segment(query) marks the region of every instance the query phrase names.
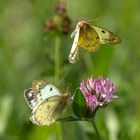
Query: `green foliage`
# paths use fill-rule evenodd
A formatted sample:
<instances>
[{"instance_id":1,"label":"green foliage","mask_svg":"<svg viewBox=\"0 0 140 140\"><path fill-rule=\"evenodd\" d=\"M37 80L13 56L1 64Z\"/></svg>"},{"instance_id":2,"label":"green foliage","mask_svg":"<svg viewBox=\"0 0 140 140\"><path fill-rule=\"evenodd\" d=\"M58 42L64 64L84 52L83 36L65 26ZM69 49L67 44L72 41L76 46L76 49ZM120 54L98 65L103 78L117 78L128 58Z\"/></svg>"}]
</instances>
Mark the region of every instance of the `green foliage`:
<instances>
[{"instance_id":1,"label":"green foliage","mask_svg":"<svg viewBox=\"0 0 140 140\"><path fill-rule=\"evenodd\" d=\"M76 92L74 94L73 107L73 111L76 116L80 118L82 118L86 117L87 107L85 99L83 94L79 88L77 88Z\"/></svg>"}]
</instances>

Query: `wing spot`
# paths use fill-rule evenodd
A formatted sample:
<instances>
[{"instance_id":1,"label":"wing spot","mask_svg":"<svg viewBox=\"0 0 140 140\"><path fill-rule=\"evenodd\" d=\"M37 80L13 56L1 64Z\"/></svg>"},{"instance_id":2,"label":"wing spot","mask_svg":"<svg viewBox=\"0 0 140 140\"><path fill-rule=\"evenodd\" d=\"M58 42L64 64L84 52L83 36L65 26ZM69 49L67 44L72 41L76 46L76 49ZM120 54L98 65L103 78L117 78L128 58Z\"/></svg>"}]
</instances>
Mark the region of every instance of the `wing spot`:
<instances>
[{"instance_id":1,"label":"wing spot","mask_svg":"<svg viewBox=\"0 0 140 140\"><path fill-rule=\"evenodd\" d=\"M53 90L51 86L50 91L52 91Z\"/></svg>"},{"instance_id":2,"label":"wing spot","mask_svg":"<svg viewBox=\"0 0 140 140\"><path fill-rule=\"evenodd\" d=\"M103 30L100 32L105 33L105 31Z\"/></svg>"},{"instance_id":3,"label":"wing spot","mask_svg":"<svg viewBox=\"0 0 140 140\"><path fill-rule=\"evenodd\" d=\"M97 39L99 39L98 35L96 38Z\"/></svg>"}]
</instances>

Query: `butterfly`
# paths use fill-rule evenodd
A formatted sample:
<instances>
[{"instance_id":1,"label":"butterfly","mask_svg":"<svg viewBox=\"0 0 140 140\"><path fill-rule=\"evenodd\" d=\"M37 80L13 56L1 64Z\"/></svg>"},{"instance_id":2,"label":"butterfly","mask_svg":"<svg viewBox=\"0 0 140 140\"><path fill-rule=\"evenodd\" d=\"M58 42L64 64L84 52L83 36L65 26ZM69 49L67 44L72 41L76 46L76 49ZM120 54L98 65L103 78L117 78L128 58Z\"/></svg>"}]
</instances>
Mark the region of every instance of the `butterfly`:
<instances>
[{"instance_id":1,"label":"butterfly","mask_svg":"<svg viewBox=\"0 0 140 140\"><path fill-rule=\"evenodd\" d=\"M74 37L74 39L71 50L69 55L69 59L70 63L75 63L77 59L78 55L78 48L82 48L89 52L95 52L100 48L100 44L116 44L121 42L121 39L115 34L109 31L108 30L101 27L94 26L92 25L87 21L81 21L77 24L76 28L72 34L71 37Z\"/></svg>"},{"instance_id":2,"label":"butterfly","mask_svg":"<svg viewBox=\"0 0 140 140\"><path fill-rule=\"evenodd\" d=\"M30 119L32 122L33 123L40 126L49 125L53 124L59 117L62 112L69 102L70 102L71 98L70 94L68 93L64 93L64 94L57 88L53 85L46 82L47 81L39 80L34 80L32 83L32 88L26 89L24 92L24 96L26 100L27 103L32 110L32 113Z\"/></svg>"}]
</instances>

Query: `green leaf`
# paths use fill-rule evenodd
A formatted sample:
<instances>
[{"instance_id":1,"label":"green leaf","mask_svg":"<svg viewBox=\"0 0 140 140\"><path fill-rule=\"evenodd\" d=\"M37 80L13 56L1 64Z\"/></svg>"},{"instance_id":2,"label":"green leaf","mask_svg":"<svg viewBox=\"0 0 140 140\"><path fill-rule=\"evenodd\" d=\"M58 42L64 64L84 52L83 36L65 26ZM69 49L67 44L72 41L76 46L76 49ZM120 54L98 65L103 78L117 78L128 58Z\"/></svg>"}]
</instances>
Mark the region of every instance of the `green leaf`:
<instances>
[{"instance_id":1,"label":"green leaf","mask_svg":"<svg viewBox=\"0 0 140 140\"><path fill-rule=\"evenodd\" d=\"M74 96L73 105L73 111L76 116L80 118L84 118L86 116L87 108L86 102L85 98L83 94L79 88L77 88L77 89Z\"/></svg>"}]
</instances>

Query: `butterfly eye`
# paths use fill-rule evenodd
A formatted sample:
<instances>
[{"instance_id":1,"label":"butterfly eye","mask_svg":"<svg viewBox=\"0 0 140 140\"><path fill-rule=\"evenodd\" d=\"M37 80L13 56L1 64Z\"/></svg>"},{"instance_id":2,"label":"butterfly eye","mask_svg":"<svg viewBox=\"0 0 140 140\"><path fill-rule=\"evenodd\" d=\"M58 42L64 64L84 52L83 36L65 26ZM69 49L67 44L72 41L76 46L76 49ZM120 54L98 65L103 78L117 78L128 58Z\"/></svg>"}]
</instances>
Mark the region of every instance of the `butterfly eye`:
<instances>
[{"instance_id":1,"label":"butterfly eye","mask_svg":"<svg viewBox=\"0 0 140 140\"><path fill-rule=\"evenodd\" d=\"M52 87L51 86L50 91L52 91Z\"/></svg>"}]
</instances>

